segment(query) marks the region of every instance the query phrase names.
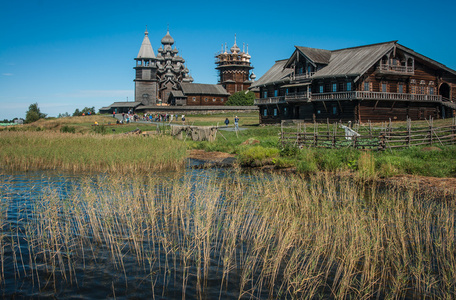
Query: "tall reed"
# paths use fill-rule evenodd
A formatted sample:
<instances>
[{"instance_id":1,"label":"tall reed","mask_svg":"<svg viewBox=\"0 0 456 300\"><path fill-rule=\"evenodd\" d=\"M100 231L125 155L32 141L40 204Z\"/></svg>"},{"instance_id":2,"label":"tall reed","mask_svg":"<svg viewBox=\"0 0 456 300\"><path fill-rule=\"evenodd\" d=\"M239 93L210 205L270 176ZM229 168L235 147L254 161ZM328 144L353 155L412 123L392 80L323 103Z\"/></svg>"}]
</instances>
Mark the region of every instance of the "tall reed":
<instances>
[{"instance_id":1,"label":"tall reed","mask_svg":"<svg viewBox=\"0 0 456 300\"><path fill-rule=\"evenodd\" d=\"M346 178L322 174L306 179L299 176L250 175L235 173L223 179L218 177L182 178L107 176L85 177L66 198L51 190L36 203L26 221L26 233L32 264L30 272L51 274L50 283L61 281L73 282L85 264L94 264L102 268L113 268L129 279L136 268L147 274L142 280L150 281L151 294L165 296L171 288L180 288L182 297L203 299L225 298L234 293L240 298L349 298L353 299L384 298L449 298L456 293L454 279L456 275L455 202L440 202L430 194L418 194L412 188L405 192L392 186L385 189L374 185L369 187ZM196 294L189 295L191 285L196 287Z\"/></svg>"}]
</instances>

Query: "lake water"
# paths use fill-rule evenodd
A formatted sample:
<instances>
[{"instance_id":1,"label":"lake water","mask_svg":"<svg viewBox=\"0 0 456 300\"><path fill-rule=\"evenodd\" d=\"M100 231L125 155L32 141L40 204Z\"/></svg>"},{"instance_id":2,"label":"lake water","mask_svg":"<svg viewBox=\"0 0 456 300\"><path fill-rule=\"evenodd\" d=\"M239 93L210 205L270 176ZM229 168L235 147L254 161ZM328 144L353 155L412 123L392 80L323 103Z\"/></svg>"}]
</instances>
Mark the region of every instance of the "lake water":
<instances>
[{"instance_id":1,"label":"lake water","mask_svg":"<svg viewBox=\"0 0 456 300\"><path fill-rule=\"evenodd\" d=\"M160 240L160 233L156 233L152 241L141 240L140 250L131 249L131 241L121 242L119 249L113 249L121 241L116 237L117 243L104 240L95 241L96 233L94 229L83 229L84 226L92 226L89 220L80 223L78 218L87 218L87 213L77 215L74 207L66 210L66 201L74 194L80 192L81 176L48 172L27 172L29 173L0 174L1 204L0 208L1 234L1 266L0 295L5 298L70 298L93 299L114 298L183 299L219 299L251 298L252 294L246 292L243 297L240 286L242 271L235 264L228 273L224 271L217 250L221 246L216 244L211 246L210 261L204 265L197 261L199 255L193 255L184 260L182 251L186 247L173 248ZM191 193L195 195L201 193L209 187L203 182L230 176L232 170L198 169L189 168L181 176L190 182ZM267 289L256 288L255 297L267 299L270 294ZM169 187L159 186L159 195L166 195L160 201L169 197ZM182 180L174 174L164 174L160 180ZM121 236L123 229L119 229L110 236ZM239 260L243 251L238 249L235 254ZM96 184L98 179L94 175L92 184ZM45 218L52 218L52 222L47 222ZM220 198L223 202L223 190ZM86 237L80 237L82 231ZM249 180L247 174L244 179Z\"/></svg>"},{"instance_id":2,"label":"lake water","mask_svg":"<svg viewBox=\"0 0 456 300\"><path fill-rule=\"evenodd\" d=\"M151 299L284 299L307 298L444 298L455 294L455 207L433 198L431 194L373 187L356 183L350 177L315 174L310 178L277 175L240 173L235 169L199 169L190 167L180 173L161 173L148 176L74 175L55 172L0 173L0 297L6 298ZM189 166L199 165L199 161L190 161Z\"/></svg>"}]
</instances>

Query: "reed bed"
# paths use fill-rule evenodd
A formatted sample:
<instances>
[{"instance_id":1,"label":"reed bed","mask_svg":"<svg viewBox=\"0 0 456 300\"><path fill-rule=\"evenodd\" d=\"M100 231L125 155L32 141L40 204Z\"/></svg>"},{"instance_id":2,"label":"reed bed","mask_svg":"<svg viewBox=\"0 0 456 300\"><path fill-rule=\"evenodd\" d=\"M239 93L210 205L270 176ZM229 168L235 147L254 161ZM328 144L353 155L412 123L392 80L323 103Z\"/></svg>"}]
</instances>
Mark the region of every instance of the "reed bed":
<instances>
[{"instance_id":1,"label":"reed bed","mask_svg":"<svg viewBox=\"0 0 456 300\"><path fill-rule=\"evenodd\" d=\"M28 251L21 260L18 246L10 245L16 254L14 262L2 257L2 263L15 263L18 277L28 277L40 290L59 289L62 283L78 284L82 273L91 272L89 266L99 269L112 269L125 278L124 285L133 284L132 279L138 272L142 282L147 284L151 296L208 299L220 298L261 299L300 299L323 298L347 299L394 298L419 298L452 299L456 293L455 202L438 201L430 194L417 194L412 188L407 191L355 183L346 178L321 174L306 180L299 176L286 177L260 174L249 176L235 173L225 178L213 176L194 178L190 175L180 178L102 176L82 179L64 198L56 189L50 189L27 212L23 220L23 241L12 233L12 244L26 244ZM113 282L111 296L122 295L122 290ZM141 296L148 295L143 288Z\"/></svg>"},{"instance_id":2,"label":"reed bed","mask_svg":"<svg viewBox=\"0 0 456 300\"><path fill-rule=\"evenodd\" d=\"M169 170L178 170L184 166L186 157L186 146L168 137L145 137L125 135L110 136L73 134L54 132L0 132L0 162L5 170L17 170L21 171L38 170L56 170L76 172L88 172L131 173L145 173Z\"/></svg>"}]
</instances>

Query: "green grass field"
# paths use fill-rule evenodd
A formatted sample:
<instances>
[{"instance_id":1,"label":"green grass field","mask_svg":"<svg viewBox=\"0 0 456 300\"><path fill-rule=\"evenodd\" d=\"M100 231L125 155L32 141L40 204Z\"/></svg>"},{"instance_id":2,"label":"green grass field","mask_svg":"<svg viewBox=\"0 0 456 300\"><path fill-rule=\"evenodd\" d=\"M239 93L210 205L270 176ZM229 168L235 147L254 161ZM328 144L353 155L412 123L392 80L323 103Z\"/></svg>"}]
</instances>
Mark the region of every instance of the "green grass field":
<instances>
[{"instance_id":1,"label":"green grass field","mask_svg":"<svg viewBox=\"0 0 456 300\"><path fill-rule=\"evenodd\" d=\"M292 168L301 173L314 173L320 171L350 171L364 178L387 177L404 174L440 177L456 177L456 146L415 147L399 150L381 152L356 150L351 148L335 149L308 148L300 149L290 146L282 146L280 139L281 125L259 125L259 113L210 114L187 115L185 124L196 126L216 126L225 127L224 118L230 119L229 128L233 128L236 114L240 119L240 131L228 131L220 129L214 142L203 141L198 143L189 139L182 141L169 138L170 128L168 123L144 123L116 124L111 116L98 115L40 120L32 124L0 128L0 137L2 152L6 152L7 139L12 139L10 132L37 132L60 133L59 138L65 137L65 141L80 139L79 135L88 136L101 145L91 150L91 155L79 150L80 155L86 155L90 158L97 157L107 165L113 165L96 153L105 149L117 149L118 157L124 157L123 161L138 164L153 151L161 152L165 148L161 145L172 144L171 148L188 149L201 149L209 152L214 151L225 152L237 155L240 165L247 167L269 166L277 169ZM109 139L94 138L105 136L126 136L123 134L137 129L154 133L153 142L151 137L135 136L129 138L134 142L126 144L143 144L124 152L123 143L115 143L107 147L101 147L105 143L110 143ZM24 164L23 160L19 159L21 151L9 150L10 156L3 154L3 165L7 156L9 164ZM171 151L166 156L167 164L173 159L179 162L173 165L181 165L182 156ZM86 160L77 156L64 158L69 165L72 160L74 165ZM450 125L452 120L436 120L433 126ZM65 146L73 149L76 145L69 143L59 144L59 148L63 147L61 153L66 153ZM30 153L23 155L30 159L40 152L30 148ZM332 129L326 124L319 124L317 130L323 131ZM22 135L17 135L15 144L25 147L25 143L19 141ZM398 128L406 126L406 122L397 122L392 125ZM413 126L425 126L427 121L413 122ZM384 124L371 124L371 128L378 129ZM367 132L367 125L365 124L358 130ZM314 124L308 124L309 131L314 129ZM16 163L10 160L13 156L18 157ZM172 123L182 125L182 121L178 120ZM135 153L134 159L127 151ZM100 163L90 163L94 165L100 165ZM55 154L56 160L60 154Z\"/></svg>"}]
</instances>

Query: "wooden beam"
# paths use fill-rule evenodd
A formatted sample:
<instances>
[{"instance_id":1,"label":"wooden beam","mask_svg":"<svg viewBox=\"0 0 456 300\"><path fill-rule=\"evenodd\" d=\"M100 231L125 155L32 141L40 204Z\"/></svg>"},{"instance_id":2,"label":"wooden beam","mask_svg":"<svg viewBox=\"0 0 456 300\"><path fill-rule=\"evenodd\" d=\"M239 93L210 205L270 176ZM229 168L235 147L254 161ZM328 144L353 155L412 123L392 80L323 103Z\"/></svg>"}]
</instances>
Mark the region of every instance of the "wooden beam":
<instances>
[{"instance_id":1,"label":"wooden beam","mask_svg":"<svg viewBox=\"0 0 456 300\"><path fill-rule=\"evenodd\" d=\"M377 100L374 106L374 109L372 110L375 110L377 106L377 105L379 102L379 100Z\"/></svg>"},{"instance_id":2,"label":"wooden beam","mask_svg":"<svg viewBox=\"0 0 456 300\"><path fill-rule=\"evenodd\" d=\"M339 100L336 102L338 102L339 108L341 113L343 113L343 110Z\"/></svg>"},{"instance_id":3,"label":"wooden beam","mask_svg":"<svg viewBox=\"0 0 456 300\"><path fill-rule=\"evenodd\" d=\"M328 111L327 107L325 103L325 101L322 101L323 104L326 112L328 113Z\"/></svg>"}]
</instances>

